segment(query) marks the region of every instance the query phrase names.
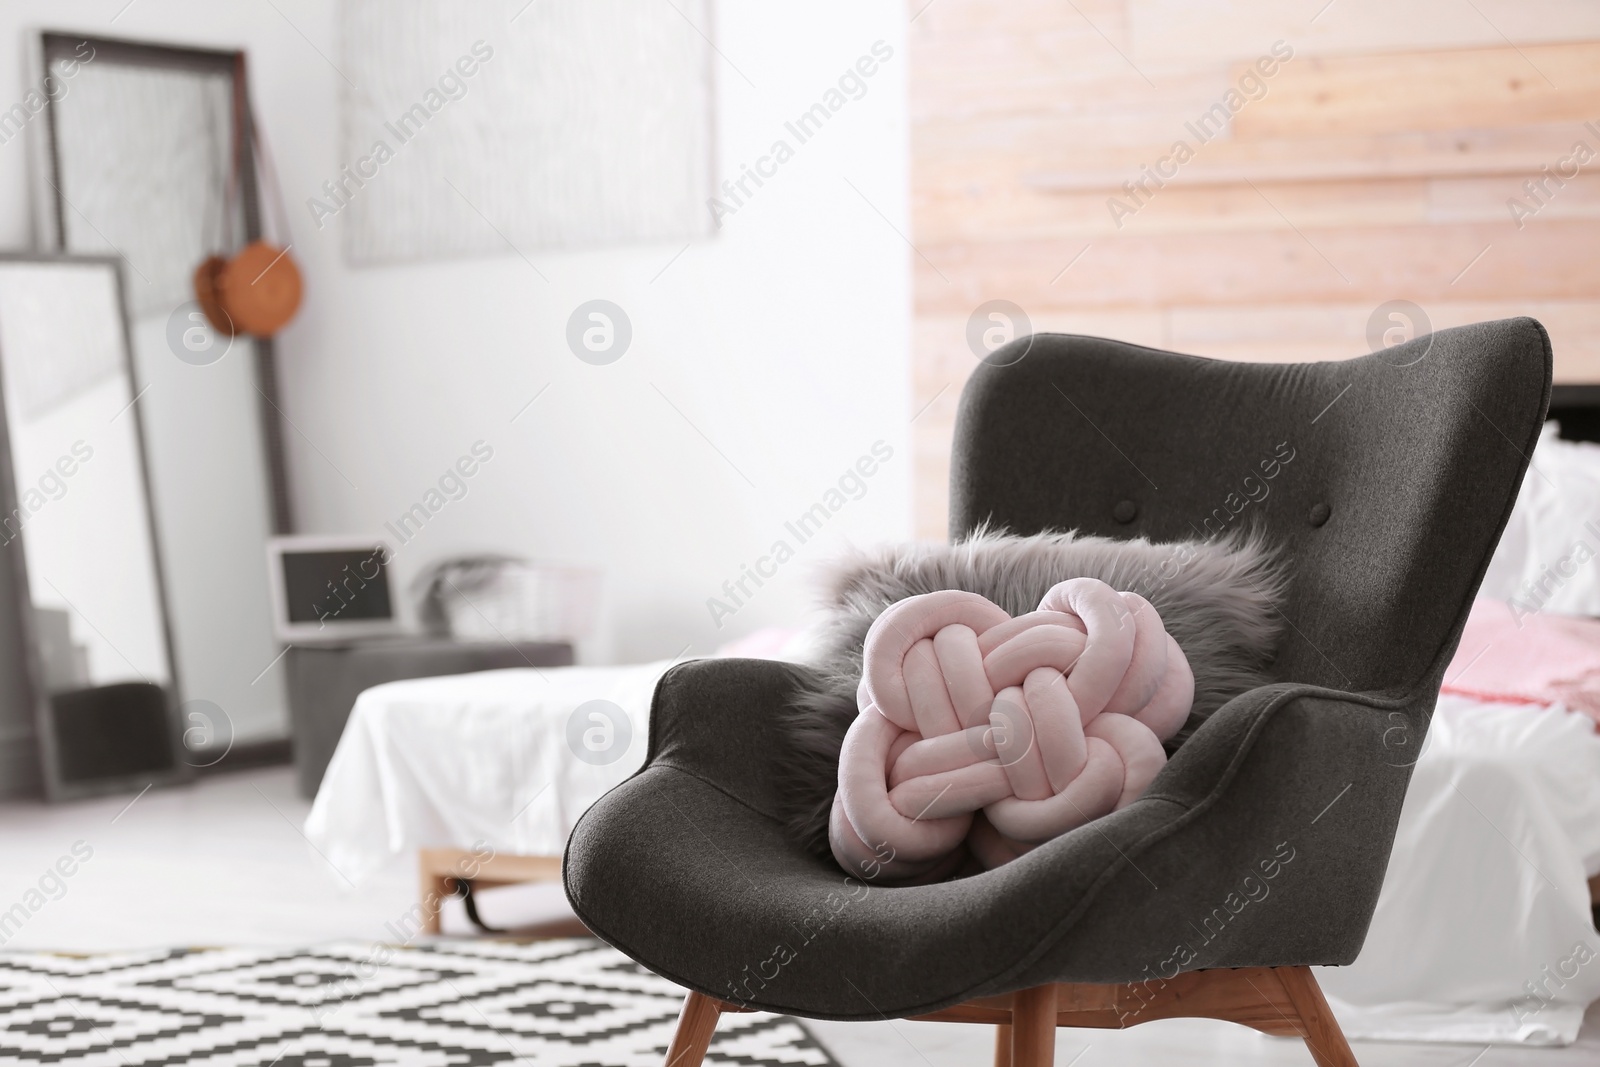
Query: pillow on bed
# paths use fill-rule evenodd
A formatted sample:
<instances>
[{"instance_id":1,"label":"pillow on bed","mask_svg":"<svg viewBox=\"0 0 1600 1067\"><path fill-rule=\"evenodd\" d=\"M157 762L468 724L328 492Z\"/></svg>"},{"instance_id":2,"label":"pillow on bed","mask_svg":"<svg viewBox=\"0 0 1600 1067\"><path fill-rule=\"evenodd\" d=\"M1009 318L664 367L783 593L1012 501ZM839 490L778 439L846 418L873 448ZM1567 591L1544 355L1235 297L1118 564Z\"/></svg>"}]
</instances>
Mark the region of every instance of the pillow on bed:
<instances>
[{"instance_id":1,"label":"pillow on bed","mask_svg":"<svg viewBox=\"0 0 1600 1067\"><path fill-rule=\"evenodd\" d=\"M1559 439L1557 423L1545 423L1508 523L1487 570L1479 596L1520 603L1528 610L1600 617L1600 562L1591 562L1600 556L1600 445Z\"/></svg>"},{"instance_id":2,"label":"pillow on bed","mask_svg":"<svg viewBox=\"0 0 1600 1067\"><path fill-rule=\"evenodd\" d=\"M1014 616L1031 612L1050 588L1071 577L1091 577L1148 599L1189 661L1196 682L1189 720L1167 745L1169 754L1229 698L1270 681L1265 673L1281 634L1284 574L1273 552L1254 538L1158 544L1055 533L1021 537L980 529L969 540L953 545L916 545L848 555L827 575L826 621L811 663L817 672L793 698L784 727L790 735L785 821L794 838L822 857L829 855L828 820L837 784L840 747L845 733L857 715L857 689L862 673L862 647L867 631L881 612L904 598L949 588L969 591L985 597Z\"/></svg>"}]
</instances>

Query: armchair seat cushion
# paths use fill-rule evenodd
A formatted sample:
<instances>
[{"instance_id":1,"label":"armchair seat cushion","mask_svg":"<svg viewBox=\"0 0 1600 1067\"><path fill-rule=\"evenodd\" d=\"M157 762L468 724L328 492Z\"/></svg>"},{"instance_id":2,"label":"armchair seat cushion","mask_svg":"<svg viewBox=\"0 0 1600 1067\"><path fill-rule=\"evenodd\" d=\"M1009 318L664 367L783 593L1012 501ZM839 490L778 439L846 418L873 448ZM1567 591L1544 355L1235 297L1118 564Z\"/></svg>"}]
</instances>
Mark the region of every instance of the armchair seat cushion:
<instances>
[{"instance_id":1,"label":"armchair seat cushion","mask_svg":"<svg viewBox=\"0 0 1600 1067\"><path fill-rule=\"evenodd\" d=\"M638 958L672 962L655 968L667 978L736 1004L825 1018L864 1019L905 1015L954 1003L998 985L1038 946L1117 858L1114 844L1144 837L1184 811L1169 799L1119 814L1113 835L1071 835L986 875L924 886L889 888L866 877L847 877L830 860L794 850L781 823L685 771L657 765L601 801L633 808L646 796L673 816L642 822L636 841L619 835L600 844L577 834L567 857L573 873L591 887L573 901L580 916L596 932ZM1038 906L1041 879L1050 883L1050 907ZM610 921L624 911L633 914L622 926Z\"/></svg>"}]
</instances>

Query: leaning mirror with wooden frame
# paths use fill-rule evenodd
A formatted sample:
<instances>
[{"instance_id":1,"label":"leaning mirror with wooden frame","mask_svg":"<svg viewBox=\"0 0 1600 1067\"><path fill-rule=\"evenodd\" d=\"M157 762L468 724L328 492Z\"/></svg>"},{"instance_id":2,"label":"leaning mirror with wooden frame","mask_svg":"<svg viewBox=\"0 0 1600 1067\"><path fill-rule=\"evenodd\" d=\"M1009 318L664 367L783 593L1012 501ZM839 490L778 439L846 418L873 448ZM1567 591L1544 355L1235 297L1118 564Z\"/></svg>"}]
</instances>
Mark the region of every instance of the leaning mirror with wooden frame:
<instances>
[{"instance_id":1,"label":"leaning mirror with wooden frame","mask_svg":"<svg viewBox=\"0 0 1600 1067\"><path fill-rule=\"evenodd\" d=\"M0 256L0 391L3 395L0 542L17 589L15 622L24 638L43 780L51 800L143 787L185 777L174 699L174 665L145 469L144 442L117 262L112 258Z\"/></svg>"}]
</instances>

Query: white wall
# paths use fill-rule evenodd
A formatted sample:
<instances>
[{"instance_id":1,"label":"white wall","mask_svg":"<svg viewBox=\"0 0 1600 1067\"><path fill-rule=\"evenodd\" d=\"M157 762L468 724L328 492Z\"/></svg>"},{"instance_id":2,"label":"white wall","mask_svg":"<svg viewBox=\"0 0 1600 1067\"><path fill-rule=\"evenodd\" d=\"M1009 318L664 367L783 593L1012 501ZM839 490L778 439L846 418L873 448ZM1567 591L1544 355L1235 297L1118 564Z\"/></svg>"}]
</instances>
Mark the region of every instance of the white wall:
<instances>
[{"instance_id":1,"label":"white wall","mask_svg":"<svg viewBox=\"0 0 1600 1067\"><path fill-rule=\"evenodd\" d=\"M590 661L623 661L701 651L762 625L796 622L812 598L807 572L845 539L866 544L909 536L909 285L904 8L892 0L795 6L720 2L710 34L725 58L716 60L719 176L736 176L781 137L796 144L783 125L816 103L880 39L893 50L860 99L850 101L705 243L651 246L522 255L355 270L342 263L338 218L318 233L304 203L347 160L339 129L336 6L327 0L10 2L0 9L0 35L12 60L0 74L0 111L24 92L25 31L47 28L250 50L252 92L289 204L308 300L279 345L294 505L304 532L375 533L414 504L479 439L492 445L495 456L399 555L410 568L460 551L499 550L601 566L608 576L601 632L584 653ZM599 297L619 303L633 320L633 346L619 362L598 368L579 361L565 347L566 319L580 302ZM816 539L801 546L783 525L811 507L879 440L894 453ZM0 246L29 247L25 139L0 145ZM799 551L719 630L705 602L783 538ZM541 388L546 392L513 424L511 419Z\"/></svg>"}]
</instances>

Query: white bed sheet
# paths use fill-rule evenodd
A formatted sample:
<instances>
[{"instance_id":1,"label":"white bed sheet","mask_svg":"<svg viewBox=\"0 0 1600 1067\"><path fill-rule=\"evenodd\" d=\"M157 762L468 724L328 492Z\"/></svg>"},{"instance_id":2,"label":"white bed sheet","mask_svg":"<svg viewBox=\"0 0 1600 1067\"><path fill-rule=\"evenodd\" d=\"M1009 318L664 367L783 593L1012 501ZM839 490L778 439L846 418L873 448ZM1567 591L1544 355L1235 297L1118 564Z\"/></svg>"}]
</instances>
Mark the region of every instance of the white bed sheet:
<instances>
[{"instance_id":1,"label":"white bed sheet","mask_svg":"<svg viewBox=\"0 0 1600 1067\"><path fill-rule=\"evenodd\" d=\"M1585 879L1600 870L1600 740L1588 719L1556 709L1486 704L1444 694L1412 780L1371 929L1361 956L1350 968L1320 968L1319 978L1348 1036L1355 1038L1563 1045L1575 1039L1586 1003L1600 997L1600 938L1592 927ZM355 882L399 854L422 846L490 847L506 853L559 855L576 820L589 805L643 763L651 693L670 662L623 667L500 671L390 683L365 692L357 702L306 825L307 835L341 873ZM623 709L631 723L631 743L620 759L598 767L576 760L567 744L568 719L580 703L608 699ZM1549 996L1533 1000L1523 983L1541 983ZM1594 954L1585 963L1572 962L1580 944Z\"/></svg>"}]
</instances>

